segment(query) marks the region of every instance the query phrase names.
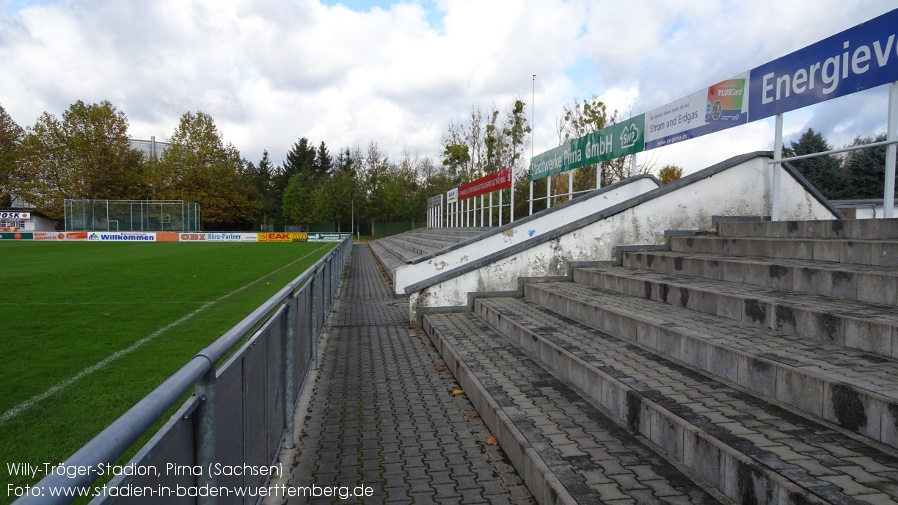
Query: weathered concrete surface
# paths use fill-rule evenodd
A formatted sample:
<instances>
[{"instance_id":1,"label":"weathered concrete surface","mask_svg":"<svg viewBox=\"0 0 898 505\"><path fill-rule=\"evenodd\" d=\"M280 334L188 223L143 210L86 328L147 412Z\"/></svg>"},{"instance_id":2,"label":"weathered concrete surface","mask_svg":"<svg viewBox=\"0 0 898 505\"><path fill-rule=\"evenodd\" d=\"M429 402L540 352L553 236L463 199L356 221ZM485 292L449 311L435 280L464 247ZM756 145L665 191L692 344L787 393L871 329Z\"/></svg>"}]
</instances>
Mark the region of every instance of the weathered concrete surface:
<instances>
[{"instance_id":1,"label":"weathered concrete surface","mask_svg":"<svg viewBox=\"0 0 898 505\"><path fill-rule=\"evenodd\" d=\"M394 286L395 294L406 295L408 287L437 275L445 271L477 261L491 254L511 248L533 238L540 237L564 224L573 222L623 202L659 187L657 180L650 176L642 176L619 183L559 205L534 215L526 217L455 246L435 252L396 269Z\"/></svg>"},{"instance_id":2,"label":"weathered concrete surface","mask_svg":"<svg viewBox=\"0 0 898 505\"><path fill-rule=\"evenodd\" d=\"M429 311L423 315L424 328L466 388L477 389L475 404L526 479L550 470L562 487L555 495L567 494L580 503L683 501L674 494L652 495L658 489L687 488L680 478L692 480L713 498L752 504L898 503L898 355L892 354L897 320L893 266L869 266L865 255L808 255L808 247L789 244L814 242L810 250L839 250L844 243L875 244L883 251L894 245L896 221L861 225L851 220L725 225L727 238L675 236L670 242L728 244L716 249L678 247L682 252L625 250L618 265L575 266L571 280L525 280L522 296L477 295L471 311ZM591 405L627 429L613 438L622 442L637 433L648 453L616 447L614 460L605 459L608 451L595 449L607 428L601 418L584 414ZM676 462L679 477L662 486L638 487L645 482L662 483L675 474L657 469L655 454ZM857 272L886 291L881 299L869 302L870 290L848 281ZM811 273L825 271L828 282L810 282ZM690 493L692 502L708 499Z\"/></svg>"},{"instance_id":3,"label":"weathered concrete surface","mask_svg":"<svg viewBox=\"0 0 898 505\"><path fill-rule=\"evenodd\" d=\"M769 153L754 153L732 159L579 220L567 223L557 222L555 230L465 265L446 270L428 280L405 288L410 294L410 320L419 320L419 308L468 306L468 293L510 291L517 290L517 278L570 275L570 262L612 260L616 246L636 244L662 244L666 230L699 229L710 227L712 215L746 216L769 216L771 206ZM789 171L783 168L781 218L789 220L834 219L839 216L826 202L820 199Z\"/></svg>"}]
</instances>

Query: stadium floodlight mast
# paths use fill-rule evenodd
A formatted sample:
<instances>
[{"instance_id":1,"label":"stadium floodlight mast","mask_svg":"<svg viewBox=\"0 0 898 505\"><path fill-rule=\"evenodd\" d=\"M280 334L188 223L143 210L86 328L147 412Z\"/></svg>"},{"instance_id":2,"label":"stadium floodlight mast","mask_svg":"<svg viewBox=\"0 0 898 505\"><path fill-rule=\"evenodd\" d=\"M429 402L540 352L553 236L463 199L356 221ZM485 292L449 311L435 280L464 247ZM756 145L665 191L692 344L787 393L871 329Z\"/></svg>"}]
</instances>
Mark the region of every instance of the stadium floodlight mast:
<instances>
[{"instance_id":1,"label":"stadium floodlight mast","mask_svg":"<svg viewBox=\"0 0 898 505\"><path fill-rule=\"evenodd\" d=\"M531 164L534 154L534 137L535 125L534 121L535 109L535 74L532 75L532 93L531 116ZM533 215L533 196L534 182L532 177L527 177L530 179L529 184L529 215Z\"/></svg>"}]
</instances>

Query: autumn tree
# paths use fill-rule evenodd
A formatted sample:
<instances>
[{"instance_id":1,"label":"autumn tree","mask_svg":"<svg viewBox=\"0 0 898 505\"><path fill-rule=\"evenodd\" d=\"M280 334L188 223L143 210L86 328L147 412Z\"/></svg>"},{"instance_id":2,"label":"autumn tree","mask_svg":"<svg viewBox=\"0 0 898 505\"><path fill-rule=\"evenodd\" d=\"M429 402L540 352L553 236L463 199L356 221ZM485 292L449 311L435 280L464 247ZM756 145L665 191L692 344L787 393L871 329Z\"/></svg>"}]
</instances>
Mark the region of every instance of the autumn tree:
<instances>
[{"instance_id":1,"label":"autumn tree","mask_svg":"<svg viewBox=\"0 0 898 505\"><path fill-rule=\"evenodd\" d=\"M20 148L19 157L22 174L21 197L53 219L63 217L63 199L136 199L145 196L142 154L130 146L127 117L107 101L88 105L79 100L65 112L61 121L47 112L40 116L34 126L28 129Z\"/></svg>"},{"instance_id":2,"label":"autumn tree","mask_svg":"<svg viewBox=\"0 0 898 505\"><path fill-rule=\"evenodd\" d=\"M200 202L204 223L212 228L231 227L244 227L254 220L260 204L253 198L254 191L251 171L247 169L236 148L230 143L225 145L213 119L203 112L189 113L184 114L170 140L170 146L165 151L152 178L156 199L176 199Z\"/></svg>"},{"instance_id":3,"label":"autumn tree","mask_svg":"<svg viewBox=\"0 0 898 505\"><path fill-rule=\"evenodd\" d=\"M681 178L682 176L682 168L675 165L666 165L660 169L658 178L661 184L665 185L670 183Z\"/></svg>"},{"instance_id":4,"label":"autumn tree","mask_svg":"<svg viewBox=\"0 0 898 505\"><path fill-rule=\"evenodd\" d=\"M10 207L17 194L19 182L18 167L18 149L24 135L24 131L8 114L0 104L0 208Z\"/></svg>"}]
</instances>

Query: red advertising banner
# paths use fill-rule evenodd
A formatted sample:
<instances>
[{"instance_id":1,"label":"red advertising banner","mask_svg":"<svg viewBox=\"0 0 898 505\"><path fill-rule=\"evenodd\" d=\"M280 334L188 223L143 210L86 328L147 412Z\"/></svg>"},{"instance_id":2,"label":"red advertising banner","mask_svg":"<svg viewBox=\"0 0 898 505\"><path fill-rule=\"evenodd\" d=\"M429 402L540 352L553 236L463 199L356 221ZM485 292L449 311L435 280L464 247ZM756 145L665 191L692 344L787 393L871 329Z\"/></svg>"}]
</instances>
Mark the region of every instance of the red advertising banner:
<instances>
[{"instance_id":1,"label":"red advertising banner","mask_svg":"<svg viewBox=\"0 0 898 505\"><path fill-rule=\"evenodd\" d=\"M458 189L458 199L462 200L495 191L511 188L512 177L511 174L511 166L461 186Z\"/></svg>"}]
</instances>

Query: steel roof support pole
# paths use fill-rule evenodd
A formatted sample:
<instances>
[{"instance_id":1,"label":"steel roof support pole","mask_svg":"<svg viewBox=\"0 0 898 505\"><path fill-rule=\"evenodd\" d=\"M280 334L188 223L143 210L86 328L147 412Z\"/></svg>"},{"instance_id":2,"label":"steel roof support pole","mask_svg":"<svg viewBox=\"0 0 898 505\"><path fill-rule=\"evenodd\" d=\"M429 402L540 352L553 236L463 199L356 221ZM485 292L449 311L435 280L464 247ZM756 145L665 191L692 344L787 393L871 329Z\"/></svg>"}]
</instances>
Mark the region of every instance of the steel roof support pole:
<instances>
[{"instance_id":1,"label":"steel roof support pole","mask_svg":"<svg viewBox=\"0 0 898 505\"><path fill-rule=\"evenodd\" d=\"M782 133L783 129L783 115L779 113L776 117L775 128L775 138L773 158L773 181L771 191L771 221L779 221L780 216L781 198L781 163L783 143Z\"/></svg>"},{"instance_id":2,"label":"steel roof support pole","mask_svg":"<svg viewBox=\"0 0 898 505\"><path fill-rule=\"evenodd\" d=\"M885 179L884 192L884 218L890 218L894 217L894 207L896 151L896 144L893 143L888 145L886 153ZM895 125L898 120L898 81L890 83L888 124L887 135L887 141L894 142L898 137L898 126Z\"/></svg>"}]
</instances>

